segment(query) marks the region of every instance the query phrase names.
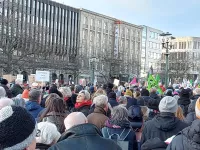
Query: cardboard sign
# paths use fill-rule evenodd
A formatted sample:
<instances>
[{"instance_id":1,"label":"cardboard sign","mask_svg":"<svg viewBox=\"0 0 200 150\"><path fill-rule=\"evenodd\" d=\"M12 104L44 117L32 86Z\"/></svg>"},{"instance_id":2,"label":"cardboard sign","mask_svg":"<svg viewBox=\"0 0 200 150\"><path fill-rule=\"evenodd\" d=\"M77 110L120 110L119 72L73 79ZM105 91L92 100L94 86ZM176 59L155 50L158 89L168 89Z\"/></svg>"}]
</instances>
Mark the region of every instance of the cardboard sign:
<instances>
[{"instance_id":1,"label":"cardboard sign","mask_svg":"<svg viewBox=\"0 0 200 150\"><path fill-rule=\"evenodd\" d=\"M28 76L28 79L29 83L28 81L29 85L33 85L31 84L35 82L35 74L32 74Z\"/></svg>"},{"instance_id":2,"label":"cardboard sign","mask_svg":"<svg viewBox=\"0 0 200 150\"><path fill-rule=\"evenodd\" d=\"M114 83L113 84L117 86L119 85L119 81L121 80L115 79L114 78Z\"/></svg>"},{"instance_id":3,"label":"cardboard sign","mask_svg":"<svg viewBox=\"0 0 200 150\"><path fill-rule=\"evenodd\" d=\"M35 77L35 81L42 82L49 82L50 80L50 72L48 71L41 71L37 70L36 73Z\"/></svg>"},{"instance_id":4,"label":"cardboard sign","mask_svg":"<svg viewBox=\"0 0 200 150\"><path fill-rule=\"evenodd\" d=\"M21 74L17 74L17 81L18 79L21 83L22 85L23 81L23 75Z\"/></svg>"}]
</instances>

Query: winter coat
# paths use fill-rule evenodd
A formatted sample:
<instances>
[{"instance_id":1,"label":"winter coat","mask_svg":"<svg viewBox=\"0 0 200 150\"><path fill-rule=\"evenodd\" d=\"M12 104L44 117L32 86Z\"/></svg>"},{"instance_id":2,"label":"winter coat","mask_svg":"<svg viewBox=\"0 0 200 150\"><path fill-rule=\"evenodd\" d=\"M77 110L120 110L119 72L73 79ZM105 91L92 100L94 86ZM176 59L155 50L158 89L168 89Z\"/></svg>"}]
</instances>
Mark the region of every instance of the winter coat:
<instances>
[{"instance_id":1,"label":"winter coat","mask_svg":"<svg viewBox=\"0 0 200 150\"><path fill-rule=\"evenodd\" d=\"M162 99L158 96L159 95L155 93L151 93L150 96L152 99L155 99L159 101Z\"/></svg>"},{"instance_id":2,"label":"winter coat","mask_svg":"<svg viewBox=\"0 0 200 150\"><path fill-rule=\"evenodd\" d=\"M44 122L48 121L46 122L50 122L54 124L55 124L58 130L61 134L65 131L64 120L67 116L69 114L67 113L62 113L54 112L50 112L46 114L42 121Z\"/></svg>"},{"instance_id":3,"label":"winter coat","mask_svg":"<svg viewBox=\"0 0 200 150\"><path fill-rule=\"evenodd\" d=\"M127 98L127 104L126 108L128 109L130 106L137 105L137 99L131 97L126 95L125 97Z\"/></svg>"},{"instance_id":4,"label":"winter coat","mask_svg":"<svg viewBox=\"0 0 200 150\"><path fill-rule=\"evenodd\" d=\"M191 100L192 100L190 104L189 105L188 109L188 113L193 112L195 112L195 107L197 99L200 97L200 95L196 95L192 97L191 96Z\"/></svg>"},{"instance_id":5,"label":"winter coat","mask_svg":"<svg viewBox=\"0 0 200 150\"><path fill-rule=\"evenodd\" d=\"M144 102L144 98L142 96L138 98L137 99L137 105L141 106L145 106Z\"/></svg>"},{"instance_id":6,"label":"winter coat","mask_svg":"<svg viewBox=\"0 0 200 150\"><path fill-rule=\"evenodd\" d=\"M162 142L159 138L155 137L157 138L150 139L145 142L141 147L141 150L166 150L167 146L167 145L163 140Z\"/></svg>"},{"instance_id":7,"label":"winter coat","mask_svg":"<svg viewBox=\"0 0 200 150\"><path fill-rule=\"evenodd\" d=\"M75 108L75 107L70 111L75 112L81 112L87 117L89 114L90 106L83 106L79 108Z\"/></svg>"},{"instance_id":8,"label":"winter coat","mask_svg":"<svg viewBox=\"0 0 200 150\"><path fill-rule=\"evenodd\" d=\"M36 150L46 150L51 146L49 145L48 145L40 143L36 143Z\"/></svg>"},{"instance_id":9,"label":"winter coat","mask_svg":"<svg viewBox=\"0 0 200 150\"><path fill-rule=\"evenodd\" d=\"M26 110L36 119L37 118L39 113L40 113L40 110L41 112L44 108L39 105L38 102L31 101L27 101L25 105Z\"/></svg>"},{"instance_id":10,"label":"winter coat","mask_svg":"<svg viewBox=\"0 0 200 150\"><path fill-rule=\"evenodd\" d=\"M74 106L76 102L77 94L73 93L71 97L71 101L73 105Z\"/></svg>"},{"instance_id":11,"label":"winter coat","mask_svg":"<svg viewBox=\"0 0 200 150\"><path fill-rule=\"evenodd\" d=\"M151 99L148 100L147 107L151 109L156 110L158 111L159 109L158 108L161 98L156 94L152 93L150 96Z\"/></svg>"},{"instance_id":12,"label":"winter coat","mask_svg":"<svg viewBox=\"0 0 200 150\"><path fill-rule=\"evenodd\" d=\"M100 107L97 106L94 110L94 112L87 116L88 122L89 123L96 125L99 129L102 129L104 126L106 121L109 119L106 115L106 113L104 109Z\"/></svg>"},{"instance_id":13,"label":"winter coat","mask_svg":"<svg viewBox=\"0 0 200 150\"><path fill-rule=\"evenodd\" d=\"M112 98L109 98L108 102L109 102L112 108L119 105L116 99Z\"/></svg>"},{"instance_id":14,"label":"winter coat","mask_svg":"<svg viewBox=\"0 0 200 150\"><path fill-rule=\"evenodd\" d=\"M1 86L5 89L7 97L10 98L12 98L12 93L10 89L5 85L1 84L0 86Z\"/></svg>"},{"instance_id":15,"label":"winter coat","mask_svg":"<svg viewBox=\"0 0 200 150\"><path fill-rule=\"evenodd\" d=\"M57 144L56 144L49 148L49 150L67 150L65 149L74 150L103 150L101 149L110 150L121 150L121 148L113 141L109 139L106 139L102 137L102 133L100 131L95 125L91 124L80 124L82 125L78 125L71 128L64 133L62 135Z\"/></svg>"},{"instance_id":16,"label":"winter coat","mask_svg":"<svg viewBox=\"0 0 200 150\"><path fill-rule=\"evenodd\" d=\"M136 135L135 133L130 126L130 124L127 124L127 126L124 126L120 128L104 127L102 130L103 137L108 138L109 138L110 135L115 134L121 135L123 132L128 133L127 137L123 140L125 141L129 141L129 149L127 150L137 150L137 146L138 148L137 144Z\"/></svg>"},{"instance_id":17,"label":"winter coat","mask_svg":"<svg viewBox=\"0 0 200 150\"><path fill-rule=\"evenodd\" d=\"M182 130L172 141L169 145L168 144L167 150L199 150L200 148L200 120L195 120L192 124L192 125Z\"/></svg>"},{"instance_id":18,"label":"winter coat","mask_svg":"<svg viewBox=\"0 0 200 150\"><path fill-rule=\"evenodd\" d=\"M177 133L183 129L188 126L188 125L177 118L175 116L173 113L160 113L151 120L146 122L145 121L144 128L142 134L141 142L142 144L148 140L156 137L160 138L161 141L165 141L168 138L172 136L177 134Z\"/></svg>"},{"instance_id":19,"label":"winter coat","mask_svg":"<svg viewBox=\"0 0 200 150\"><path fill-rule=\"evenodd\" d=\"M191 125L193 121L197 119L196 114L195 112L190 112L190 114L189 112L184 120L184 122L185 122L189 125Z\"/></svg>"},{"instance_id":20,"label":"winter coat","mask_svg":"<svg viewBox=\"0 0 200 150\"><path fill-rule=\"evenodd\" d=\"M11 89L12 96L15 97L19 94L22 94L23 92L23 90L21 86L17 84L13 85L13 87Z\"/></svg>"},{"instance_id":21,"label":"winter coat","mask_svg":"<svg viewBox=\"0 0 200 150\"><path fill-rule=\"evenodd\" d=\"M183 111L184 116L186 116L188 113L188 108L190 103L190 99L186 97L180 97L178 100L178 105L180 105Z\"/></svg>"}]
</instances>

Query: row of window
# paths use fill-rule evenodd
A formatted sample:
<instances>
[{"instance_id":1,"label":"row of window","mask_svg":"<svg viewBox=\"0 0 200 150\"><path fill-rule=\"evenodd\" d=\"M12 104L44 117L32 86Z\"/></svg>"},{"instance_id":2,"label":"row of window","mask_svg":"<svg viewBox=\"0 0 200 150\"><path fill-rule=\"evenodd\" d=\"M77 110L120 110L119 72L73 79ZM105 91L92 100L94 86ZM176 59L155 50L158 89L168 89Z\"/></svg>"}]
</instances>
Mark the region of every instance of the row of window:
<instances>
[{"instance_id":1,"label":"row of window","mask_svg":"<svg viewBox=\"0 0 200 150\"><path fill-rule=\"evenodd\" d=\"M161 57L161 54L153 52L149 52L149 58L158 59L158 61Z\"/></svg>"},{"instance_id":2,"label":"row of window","mask_svg":"<svg viewBox=\"0 0 200 150\"><path fill-rule=\"evenodd\" d=\"M163 46L159 43L157 43L149 41L149 48L156 49L162 49L162 47L160 46Z\"/></svg>"},{"instance_id":3,"label":"row of window","mask_svg":"<svg viewBox=\"0 0 200 150\"><path fill-rule=\"evenodd\" d=\"M173 49L200 49L200 42L198 41L193 41L195 42L189 41L185 42L178 42L170 43L173 45L172 48Z\"/></svg>"},{"instance_id":4,"label":"row of window","mask_svg":"<svg viewBox=\"0 0 200 150\"><path fill-rule=\"evenodd\" d=\"M187 59L191 61L191 60L195 59L199 59L200 57L200 53L196 52L193 52L192 54L188 52L172 52L174 53L170 53L169 58L171 60L183 60L183 61ZM165 59L166 55L165 57L165 54L162 54L162 59Z\"/></svg>"},{"instance_id":5,"label":"row of window","mask_svg":"<svg viewBox=\"0 0 200 150\"><path fill-rule=\"evenodd\" d=\"M150 36L148 36L152 39L160 39L160 34L152 31L150 31Z\"/></svg>"}]
</instances>

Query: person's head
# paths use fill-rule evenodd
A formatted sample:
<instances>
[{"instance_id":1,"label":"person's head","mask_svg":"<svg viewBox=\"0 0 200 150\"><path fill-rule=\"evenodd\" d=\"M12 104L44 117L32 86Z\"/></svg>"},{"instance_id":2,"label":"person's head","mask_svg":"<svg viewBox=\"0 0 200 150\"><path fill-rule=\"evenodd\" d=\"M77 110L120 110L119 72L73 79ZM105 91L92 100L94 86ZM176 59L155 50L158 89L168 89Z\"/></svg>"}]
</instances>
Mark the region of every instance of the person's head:
<instances>
[{"instance_id":1,"label":"person's head","mask_svg":"<svg viewBox=\"0 0 200 150\"><path fill-rule=\"evenodd\" d=\"M71 85L70 88L73 93L75 89L75 86L73 85Z\"/></svg>"},{"instance_id":2,"label":"person's head","mask_svg":"<svg viewBox=\"0 0 200 150\"><path fill-rule=\"evenodd\" d=\"M63 94L59 91L58 90L55 84L54 86L52 86L49 90L49 94L54 93L58 95L62 98L63 98Z\"/></svg>"},{"instance_id":3,"label":"person's head","mask_svg":"<svg viewBox=\"0 0 200 150\"><path fill-rule=\"evenodd\" d=\"M0 83L3 85L7 85L8 84L8 80L6 79L2 79Z\"/></svg>"},{"instance_id":4,"label":"person's head","mask_svg":"<svg viewBox=\"0 0 200 150\"><path fill-rule=\"evenodd\" d=\"M120 96L118 100L118 103L121 104L127 104L127 98L124 96Z\"/></svg>"},{"instance_id":5,"label":"person's head","mask_svg":"<svg viewBox=\"0 0 200 150\"><path fill-rule=\"evenodd\" d=\"M95 105L95 107L99 107L103 108L107 113L108 107L108 97L104 95L100 95L96 97L95 97L93 101L93 102Z\"/></svg>"},{"instance_id":6,"label":"person's head","mask_svg":"<svg viewBox=\"0 0 200 150\"><path fill-rule=\"evenodd\" d=\"M30 101L38 102L40 105L41 101L41 91L40 91L36 89L32 89L29 93L29 101Z\"/></svg>"},{"instance_id":7,"label":"person's head","mask_svg":"<svg viewBox=\"0 0 200 150\"><path fill-rule=\"evenodd\" d=\"M67 130L74 126L82 124L88 123L87 117L81 112L74 112L72 113L71 113L66 117L64 121L65 129Z\"/></svg>"},{"instance_id":8,"label":"person's head","mask_svg":"<svg viewBox=\"0 0 200 150\"><path fill-rule=\"evenodd\" d=\"M100 95L107 95L105 91L106 90L101 89L103 88L98 88L96 92L93 94L91 98L93 102L93 100L94 98Z\"/></svg>"},{"instance_id":9,"label":"person's head","mask_svg":"<svg viewBox=\"0 0 200 150\"><path fill-rule=\"evenodd\" d=\"M60 98L60 96L54 93L50 93L52 94L49 94L47 98L45 103L45 107L47 107L48 104L51 99L56 98Z\"/></svg>"},{"instance_id":10,"label":"person's head","mask_svg":"<svg viewBox=\"0 0 200 150\"><path fill-rule=\"evenodd\" d=\"M95 90L94 86L90 86L89 91L92 95L95 91Z\"/></svg>"},{"instance_id":11,"label":"person's head","mask_svg":"<svg viewBox=\"0 0 200 150\"><path fill-rule=\"evenodd\" d=\"M124 96L128 97L132 97L133 95L132 91L128 89L127 89Z\"/></svg>"},{"instance_id":12,"label":"person's head","mask_svg":"<svg viewBox=\"0 0 200 150\"><path fill-rule=\"evenodd\" d=\"M114 92L117 92L118 91L118 87L116 86L114 86L113 89Z\"/></svg>"},{"instance_id":13,"label":"person's head","mask_svg":"<svg viewBox=\"0 0 200 150\"><path fill-rule=\"evenodd\" d=\"M137 98L141 96L141 93L139 91L135 91L134 94L134 98Z\"/></svg>"},{"instance_id":14,"label":"person's head","mask_svg":"<svg viewBox=\"0 0 200 150\"><path fill-rule=\"evenodd\" d=\"M62 94L64 98L68 97L68 98L72 96L72 93L70 88L68 87L60 87L59 90Z\"/></svg>"},{"instance_id":15,"label":"person's head","mask_svg":"<svg viewBox=\"0 0 200 150\"><path fill-rule=\"evenodd\" d=\"M189 98L190 96L190 90L188 89L182 89L180 94L180 98L181 97Z\"/></svg>"},{"instance_id":16,"label":"person's head","mask_svg":"<svg viewBox=\"0 0 200 150\"><path fill-rule=\"evenodd\" d=\"M10 106L14 104L12 99L10 99L6 97L2 97L1 99L0 97L0 109L4 108L2 107Z\"/></svg>"},{"instance_id":17,"label":"person's head","mask_svg":"<svg viewBox=\"0 0 200 150\"><path fill-rule=\"evenodd\" d=\"M83 90L82 86L78 85L76 85L75 88L75 93L79 93L82 89Z\"/></svg>"},{"instance_id":18,"label":"person's head","mask_svg":"<svg viewBox=\"0 0 200 150\"><path fill-rule=\"evenodd\" d=\"M197 88L193 90L193 95L200 95L200 88Z\"/></svg>"},{"instance_id":19,"label":"person's head","mask_svg":"<svg viewBox=\"0 0 200 150\"><path fill-rule=\"evenodd\" d=\"M24 99L15 97L16 98L12 98L13 101L15 106L18 106L26 108L25 107L25 100Z\"/></svg>"},{"instance_id":20,"label":"person's head","mask_svg":"<svg viewBox=\"0 0 200 150\"><path fill-rule=\"evenodd\" d=\"M166 92L166 94L164 95L169 96L173 96L173 91L171 89L167 89Z\"/></svg>"},{"instance_id":21,"label":"person's head","mask_svg":"<svg viewBox=\"0 0 200 150\"><path fill-rule=\"evenodd\" d=\"M111 92L108 94L108 98L111 99L116 99L116 93L115 92Z\"/></svg>"},{"instance_id":22,"label":"person's head","mask_svg":"<svg viewBox=\"0 0 200 150\"><path fill-rule=\"evenodd\" d=\"M1 149L20 150L35 150L36 144L35 135L36 137L36 124L35 120L30 113L28 113L26 109L18 106L6 106L0 110L0 116L1 114L0 121L0 143Z\"/></svg>"},{"instance_id":23,"label":"person's head","mask_svg":"<svg viewBox=\"0 0 200 150\"><path fill-rule=\"evenodd\" d=\"M166 97L162 98L159 104L159 110L160 112L164 112L175 113L177 111L178 107L177 101L174 97L168 96L164 96Z\"/></svg>"},{"instance_id":24,"label":"person's head","mask_svg":"<svg viewBox=\"0 0 200 150\"><path fill-rule=\"evenodd\" d=\"M113 83L107 83L107 88L111 89L115 86L114 85Z\"/></svg>"},{"instance_id":25,"label":"person's head","mask_svg":"<svg viewBox=\"0 0 200 150\"><path fill-rule=\"evenodd\" d=\"M119 106L115 106L112 111L111 114L111 119L113 123L117 125L118 124L119 124L124 121L127 121L128 119L128 112L126 108L120 105Z\"/></svg>"},{"instance_id":26,"label":"person's head","mask_svg":"<svg viewBox=\"0 0 200 150\"><path fill-rule=\"evenodd\" d=\"M200 119L200 98L198 98L195 105L195 113L197 118Z\"/></svg>"},{"instance_id":27,"label":"person's head","mask_svg":"<svg viewBox=\"0 0 200 150\"><path fill-rule=\"evenodd\" d=\"M83 90L81 91L80 91L77 97L76 102L78 103L82 103L82 102L90 100L90 93L88 91L84 90Z\"/></svg>"},{"instance_id":28,"label":"person's head","mask_svg":"<svg viewBox=\"0 0 200 150\"><path fill-rule=\"evenodd\" d=\"M179 106L178 107L178 108L175 114L175 116L181 120L184 120L185 119L182 108Z\"/></svg>"},{"instance_id":29,"label":"person's head","mask_svg":"<svg viewBox=\"0 0 200 150\"><path fill-rule=\"evenodd\" d=\"M52 123L48 122L41 122L37 124L38 129L37 127L36 142L39 143L40 143L48 145L52 145L56 143L57 143L57 142L61 135L58 131L56 125Z\"/></svg>"},{"instance_id":30,"label":"person's head","mask_svg":"<svg viewBox=\"0 0 200 150\"><path fill-rule=\"evenodd\" d=\"M15 84L17 84L21 86L22 83L20 79L15 79Z\"/></svg>"},{"instance_id":31,"label":"person's head","mask_svg":"<svg viewBox=\"0 0 200 150\"><path fill-rule=\"evenodd\" d=\"M6 97L6 93L5 89L1 86L0 87L0 98L5 97Z\"/></svg>"},{"instance_id":32,"label":"person's head","mask_svg":"<svg viewBox=\"0 0 200 150\"><path fill-rule=\"evenodd\" d=\"M149 91L145 88L144 87L141 91L141 96L149 96Z\"/></svg>"},{"instance_id":33,"label":"person's head","mask_svg":"<svg viewBox=\"0 0 200 150\"><path fill-rule=\"evenodd\" d=\"M31 88L32 89L38 89L39 85L37 82L33 82L35 83L32 83Z\"/></svg>"},{"instance_id":34,"label":"person's head","mask_svg":"<svg viewBox=\"0 0 200 150\"><path fill-rule=\"evenodd\" d=\"M157 93L157 89L154 87L150 89L150 93L152 94L156 94Z\"/></svg>"}]
</instances>

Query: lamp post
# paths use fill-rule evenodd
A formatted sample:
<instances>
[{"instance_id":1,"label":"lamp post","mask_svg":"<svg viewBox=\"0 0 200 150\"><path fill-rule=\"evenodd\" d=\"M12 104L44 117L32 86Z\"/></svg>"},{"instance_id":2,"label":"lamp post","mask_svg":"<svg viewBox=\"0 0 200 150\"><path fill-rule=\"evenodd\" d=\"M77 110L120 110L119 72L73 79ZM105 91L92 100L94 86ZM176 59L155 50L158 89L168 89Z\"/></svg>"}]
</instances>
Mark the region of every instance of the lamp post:
<instances>
[{"instance_id":1,"label":"lamp post","mask_svg":"<svg viewBox=\"0 0 200 150\"><path fill-rule=\"evenodd\" d=\"M169 50L173 49L172 48L172 45L170 45L170 40L172 40L176 38L171 36L172 34L168 32L165 32L167 33L163 33L159 35L163 37L162 42L162 49L166 49L166 54L165 52L166 59L165 74L165 85L167 88L168 84L168 80L169 76L168 78L169 64Z\"/></svg>"}]
</instances>

